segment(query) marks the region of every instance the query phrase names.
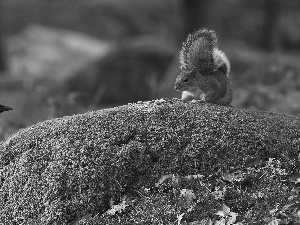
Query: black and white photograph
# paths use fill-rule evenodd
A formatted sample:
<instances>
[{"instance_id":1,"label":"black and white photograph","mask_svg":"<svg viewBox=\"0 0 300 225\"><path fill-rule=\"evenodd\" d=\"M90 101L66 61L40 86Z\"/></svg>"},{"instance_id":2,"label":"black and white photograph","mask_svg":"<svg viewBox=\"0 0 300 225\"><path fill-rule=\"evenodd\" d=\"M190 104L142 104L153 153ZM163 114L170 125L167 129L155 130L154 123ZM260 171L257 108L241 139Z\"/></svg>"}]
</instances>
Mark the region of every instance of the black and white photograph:
<instances>
[{"instance_id":1,"label":"black and white photograph","mask_svg":"<svg viewBox=\"0 0 300 225\"><path fill-rule=\"evenodd\" d=\"M300 0L0 0L0 225L300 225Z\"/></svg>"}]
</instances>

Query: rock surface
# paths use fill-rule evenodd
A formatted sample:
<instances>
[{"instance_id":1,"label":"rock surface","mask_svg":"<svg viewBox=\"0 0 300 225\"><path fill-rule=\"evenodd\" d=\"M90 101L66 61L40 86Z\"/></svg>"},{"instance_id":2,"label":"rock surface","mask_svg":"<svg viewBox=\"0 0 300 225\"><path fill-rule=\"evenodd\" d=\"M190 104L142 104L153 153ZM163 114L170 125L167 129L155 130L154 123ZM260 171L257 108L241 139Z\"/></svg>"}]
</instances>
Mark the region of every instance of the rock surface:
<instances>
[{"instance_id":1,"label":"rock surface","mask_svg":"<svg viewBox=\"0 0 300 225\"><path fill-rule=\"evenodd\" d=\"M300 222L299 171L300 119L290 116L258 111L251 111L197 102L184 103L177 99L169 100L162 99L149 102L144 102L46 121L18 131L4 141L0 143L0 221L6 224L210 224L226 222L249 224L267 224L274 221L289 222L295 224Z\"/></svg>"},{"instance_id":2,"label":"rock surface","mask_svg":"<svg viewBox=\"0 0 300 225\"><path fill-rule=\"evenodd\" d=\"M104 58L116 46L111 42L100 40L83 34L62 29L51 28L38 25L31 25L20 34L9 39L7 43L8 52L9 70L12 76L24 79L46 79L53 80L57 82L63 82L70 77L77 71L83 68L88 63L94 60Z\"/></svg>"}]
</instances>

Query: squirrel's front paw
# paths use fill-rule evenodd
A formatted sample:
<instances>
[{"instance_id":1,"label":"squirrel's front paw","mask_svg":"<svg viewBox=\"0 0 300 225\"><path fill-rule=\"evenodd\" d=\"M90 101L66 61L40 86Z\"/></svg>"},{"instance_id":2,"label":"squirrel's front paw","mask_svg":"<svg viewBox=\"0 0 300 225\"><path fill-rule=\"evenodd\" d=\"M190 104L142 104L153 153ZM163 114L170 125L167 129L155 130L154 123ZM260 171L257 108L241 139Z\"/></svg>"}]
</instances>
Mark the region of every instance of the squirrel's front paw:
<instances>
[{"instance_id":1,"label":"squirrel's front paw","mask_svg":"<svg viewBox=\"0 0 300 225\"><path fill-rule=\"evenodd\" d=\"M190 101L194 103L199 102L203 103L207 102L203 99L192 99L194 100Z\"/></svg>"}]
</instances>

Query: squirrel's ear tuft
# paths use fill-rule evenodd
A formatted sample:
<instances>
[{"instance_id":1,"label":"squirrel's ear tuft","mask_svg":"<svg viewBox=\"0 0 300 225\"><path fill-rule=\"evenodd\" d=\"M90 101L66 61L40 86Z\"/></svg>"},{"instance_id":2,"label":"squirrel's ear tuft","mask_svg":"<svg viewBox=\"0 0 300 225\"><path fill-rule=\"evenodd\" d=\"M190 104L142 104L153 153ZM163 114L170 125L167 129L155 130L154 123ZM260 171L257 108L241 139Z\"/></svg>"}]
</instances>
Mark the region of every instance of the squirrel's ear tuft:
<instances>
[{"instance_id":1,"label":"squirrel's ear tuft","mask_svg":"<svg viewBox=\"0 0 300 225\"><path fill-rule=\"evenodd\" d=\"M187 67L187 63L186 62L185 57L182 50L179 52L179 58L180 68L182 69L186 67Z\"/></svg>"},{"instance_id":2,"label":"squirrel's ear tuft","mask_svg":"<svg viewBox=\"0 0 300 225\"><path fill-rule=\"evenodd\" d=\"M213 56L213 51L217 46L217 38L216 34L213 30L209 30L204 28L193 33L188 35L187 39L183 42L181 51L180 52L180 61L181 67L195 67L199 71L209 71L213 69L213 65L214 61Z\"/></svg>"}]
</instances>

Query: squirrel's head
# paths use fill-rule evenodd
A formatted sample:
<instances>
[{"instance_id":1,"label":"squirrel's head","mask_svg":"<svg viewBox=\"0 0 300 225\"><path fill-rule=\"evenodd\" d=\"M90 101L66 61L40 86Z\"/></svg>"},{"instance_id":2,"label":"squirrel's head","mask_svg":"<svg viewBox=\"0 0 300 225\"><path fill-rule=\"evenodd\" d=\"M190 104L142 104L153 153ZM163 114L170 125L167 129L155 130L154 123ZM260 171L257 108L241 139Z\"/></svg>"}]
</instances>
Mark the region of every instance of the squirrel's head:
<instances>
[{"instance_id":1,"label":"squirrel's head","mask_svg":"<svg viewBox=\"0 0 300 225\"><path fill-rule=\"evenodd\" d=\"M199 77L197 80L197 74L196 70L187 70L186 68L182 68L182 72L177 76L175 83L174 89L177 91L192 91L195 89L197 89L197 84L199 80Z\"/></svg>"}]
</instances>

